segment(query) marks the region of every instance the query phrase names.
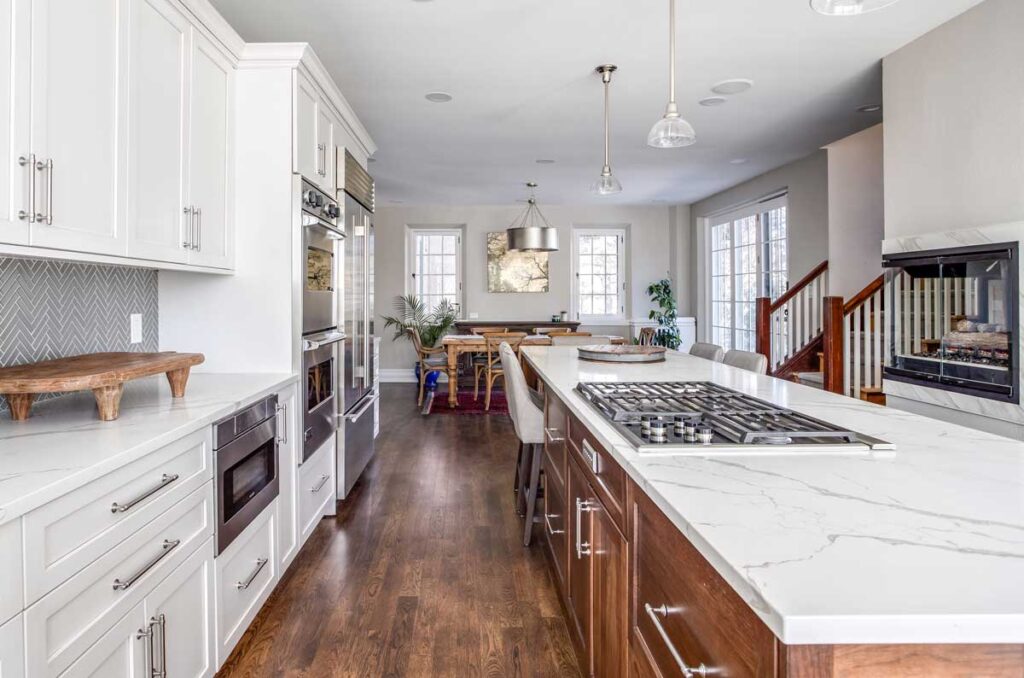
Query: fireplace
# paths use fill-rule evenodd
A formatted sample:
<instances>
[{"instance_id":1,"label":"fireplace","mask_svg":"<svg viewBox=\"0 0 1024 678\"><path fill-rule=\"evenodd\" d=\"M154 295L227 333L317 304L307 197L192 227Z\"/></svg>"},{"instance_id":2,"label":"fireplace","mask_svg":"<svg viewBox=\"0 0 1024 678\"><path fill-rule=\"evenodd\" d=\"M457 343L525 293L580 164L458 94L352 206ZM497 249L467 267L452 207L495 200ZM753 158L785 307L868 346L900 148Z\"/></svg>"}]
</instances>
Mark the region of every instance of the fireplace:
<instances>
[{"instance_id":1,"label":"fireplace","mask_svg":"<svg viewBox=\"0 0 1024 678\"><path fill-rule=\"evenodd\" d=\"M1004 402L1019 403L1018 268L1016 242L886 255L883 260L887 293L889 364L884 368L885 378Z\"/></svg>"}]
</instances>

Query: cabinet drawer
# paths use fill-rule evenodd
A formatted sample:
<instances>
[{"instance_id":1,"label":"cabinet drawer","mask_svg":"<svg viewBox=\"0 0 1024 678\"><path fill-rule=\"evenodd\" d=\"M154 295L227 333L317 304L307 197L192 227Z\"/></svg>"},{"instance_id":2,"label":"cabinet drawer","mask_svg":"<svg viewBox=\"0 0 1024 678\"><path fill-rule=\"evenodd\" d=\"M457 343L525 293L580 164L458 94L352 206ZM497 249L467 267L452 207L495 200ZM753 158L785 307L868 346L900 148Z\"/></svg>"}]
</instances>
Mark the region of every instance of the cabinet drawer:
<instances>
[{"instance_id":1,"label":"cabinet drawer","mask_svg":"<svg viewBox=\"0 0 1024 678\"><path fill-rule=\"evenodd\" d=\"M645 495L638 493L634 503L634 546L636 553L632 618L635 651L642 651L664 677L682 675L674 653L694 671L703 664L714 675L727 675L734 678L775 676L775 637L740 597L714 570L682 534Z\"/></svg>"},{"instance_id":2,"label":"cabinet drawer","mask_svg":"<svg viewBox=\"0 0 1024 678\"><path fill-rule=\"evenodd\" d=\"M304 542L315 528L324 514L327 504L334 497L335 487L333 481L333 456L334 446L333 441L329 441L308 460L304 464L299 470L298 493L301 539Z\"/></svg>"},{"instance_id":3,"label":"cabinet drawer","mask_svg":"<svg viewBox=\"0 0 1024 678\"><path fill-rule=\"evenodd\" d=\"M217 624L217 667L221 666L276 584L279 574L276 558L276 534L277 500L262 512L216 560Z\"/></svg>"},{"instance_id":4,"label":"cabinet drawer","mask_svg":"<svg viewBox=\"0 0 1024 678\"><path fill-rule=\"evenodd\" d=\"M625 534L625 509L627 477L625 473L609 452L607 452L575 417L569 416L569 446L570 454L575 457L616 526Z\"/></svg>"},{"instance_id":5,"label":"cabinet drawer","mask_svg":"<svg viewBox=\"0 0 1024 678\"><path fill-rule=\"evenodd\" d=\"M56 676L112 627L114 623L142 600L146 594L214 532L213 483L207 483L172 508L94 561L80 572L45 596L26 611L27 648L29 674L35 677Z\"/></svg>"},{"instance_id":6,"label":"cabinet drawer","mask_svg":"<svg viewBox=\"0 0 1024 678\"><path fill-rule=\"evenodd\" d=\"M552 481L553 475L547 471L547 460L545 460L544 489L544 539L551 554L557 581L563 593L566 592L568 559L569 555L568 544L567 504L561 489Z\"/></svg>"},{"instance_id":7,"label":"cabinet drawer","mask_svg":"<svg viewBox=\"0 0 1024 678\"><path fill-rule=\"evenodd\" d=\"M0 625L22 611L24 607L23 588L22 527L22 521L17 519L0 526L0 592ZM0 678L4 678L4 674L0 671Z\"/></svg>"},{"instance_id":8,"label":"cabinet drawer","mask_svg":"<svg viewBox=\"0 0 1024 678\"><path fill-rule=\"evenodd\" d=\"M24 519L25 543L25 568L27 603L31 604L121 542L212 478L211 431L205 428L98 479L27 514Z\"/></svg>"},{"instance_id":9,"label":"cabinet drawer","mask_svg":"<svg viewBox=\"0 0 1024 678\"><path fill-rule=\"evenodd\" d=\"M546 393L545 402L545 423L544 446L546 458L544 464L545 471L550 477L551 484L556 485L562 496L566 495L565 475L566 471L566 442L568 438L568 422L567 411L562 403L550 393Z\"/></svg>"}]
</instances>

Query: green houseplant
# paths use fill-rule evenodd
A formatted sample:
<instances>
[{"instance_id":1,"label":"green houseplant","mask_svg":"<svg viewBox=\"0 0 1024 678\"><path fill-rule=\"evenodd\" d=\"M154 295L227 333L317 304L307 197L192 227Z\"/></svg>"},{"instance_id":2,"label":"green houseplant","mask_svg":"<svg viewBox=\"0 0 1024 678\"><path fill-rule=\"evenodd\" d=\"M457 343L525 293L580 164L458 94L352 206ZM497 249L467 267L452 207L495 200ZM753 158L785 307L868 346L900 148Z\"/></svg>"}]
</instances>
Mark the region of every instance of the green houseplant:
<instances>
[{"instance_id":1,"label":"green houseplant","mask_svg":"<svg viewBox=\"0 0 1024 678\"><path fill-rule=\"evenodd\" d=\"M652 301L658 305L658 309L649 311L649 319L654 320L659 324L655 332L654 344L674 350L678 348L681 342L680 334L677 323L677 305L671 289L671 281L666 278L649 285L646 291Z\"/></svg>"},{"instance_id":2,"label":"green houseplant","mask_svg":"<svg viewBox=\"0 0 1024 678\"><path fill-rule=\"evenodd\" d=\"M442 337L452 329L458 316L455 306L446 299L438 303L433 310L428 310L422 300L413 295L396 296L394 303L395 316L384 316L385 328L394 328L393 341L408 337L408 329L416 331L423 346L429 348L435 347ZM436 387L436 382L440 375L439 371L431 371L427 376L425 387L432 392ZM417 380L419 376L419 361L417 361L416 368Z\"/></svg>"}]
</instances>

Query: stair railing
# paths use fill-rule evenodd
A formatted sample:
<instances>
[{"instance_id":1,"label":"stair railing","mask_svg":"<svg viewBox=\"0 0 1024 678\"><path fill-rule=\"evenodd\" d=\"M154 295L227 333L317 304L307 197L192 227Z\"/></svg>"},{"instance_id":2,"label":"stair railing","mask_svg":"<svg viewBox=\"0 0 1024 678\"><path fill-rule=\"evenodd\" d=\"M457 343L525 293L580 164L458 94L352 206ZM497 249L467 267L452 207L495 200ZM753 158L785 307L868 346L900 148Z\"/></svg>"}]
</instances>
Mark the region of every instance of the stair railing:
<instances>
[{"instance_id":1,"label":"stair railing","mask_svg":"<svg viewBox=\"0 0 1024 678\"><path fill-rule=\"evenodd\" d=\"M823 349L822 367L825 390L859 399L863 388L881 388L883 368L889 361L889 328L886 319L886 307L884 285L884 276L879 276L845 304L842 297L826 297L823 301Z\"/></svg>"},{"instance_id":2,"label":"stair railing","mask_svg":"<svg viewBox=\"0 0 1024 678\"><path fill-rule=\"evenodd\" d=\"M828 292L828 260L817 266L776 300L763 297L756 299L756 351L768 357L770 375L774 373L822 334L822 303Z\"/></svg>"}]
</instances>

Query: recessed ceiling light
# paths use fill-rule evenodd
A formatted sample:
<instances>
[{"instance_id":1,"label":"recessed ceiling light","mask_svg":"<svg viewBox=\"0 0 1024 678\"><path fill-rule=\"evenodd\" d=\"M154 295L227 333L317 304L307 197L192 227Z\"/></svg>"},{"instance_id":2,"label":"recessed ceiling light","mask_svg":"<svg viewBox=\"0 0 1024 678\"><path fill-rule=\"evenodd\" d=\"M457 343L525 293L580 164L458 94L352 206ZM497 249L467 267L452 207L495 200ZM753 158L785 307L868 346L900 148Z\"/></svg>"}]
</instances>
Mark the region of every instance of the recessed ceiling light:
<instances>
[{"instance_id":1,"label":"recessed ceiling light","mask_svg":"<svg viewBox=\"0 0 1024 678\"><path fill-rule=\"evenodd\" d=\"M899 0L810 0L810 7L821 14L832 16L856 16L884 8L893 4Z\"/></svg>"},{"instance_id":2,"label":"recessed ceiling light","mask_svg":"<svg viewBox=\"0 0 1024 678\"><path fill-rule=\"evenodd\" d=\"M856 111L862 113L872 113L881 111L882 107L880 104L870 104L868 105L864 105L857 108Z\"/></svg>"},{"instance_id":3,"label":"recessed ceiling light","mask_svg":"<svg viewBox=\"0 0 1024 678\"><path fill-rule=\"evenodd\" d=\"M745 164L748 162L748 158L737 158L730 160L730 164L736 165L740 165Z\"/></svg>"},{"instance_id":4,"label":"recessed ceiling light","mask_svg":"<svg viewBox=\"0 0 1024 678\"><path fill-rule=\"evenodd\" d=\"M446 103L453 100L453 96L445 92L436 91L434 92L430 92L425 95L426 99L434 103Z\"/></svg>"},{"instance_id":5,"label":"recessed ceiling light","mask_svg":"<svg viewBox=\"0 0 1024 678\"><path fill-rule=\"evenodd\" d=\"M714 96L712 97L707 97L699 100L698 103L703 106L710 107L718 106L723 104L727 102L726 98L719 96Z\"/></svg>"},{"instance_id":6,"label":"recessed ceiling light","mask_svg":"<svg viewBox=\"0 0 1024 678\"><path fill-rule=\"evenodd\" d=\"M738 78L734 79L723 80L711 87L711 91L717 94L726 95L732 95L745 92L753 86L753 80Z\"/></svg>"},{"instance_id":7,"label":"recessed ceiling light","mask_svg":"<svg viewBox=\"0 0 1024 678\"><path fill-rule=\"evenodd\" d=\"M552 159L537 159L535 164L554 164L556 161Z\"/></svg>"}]
</instances>

